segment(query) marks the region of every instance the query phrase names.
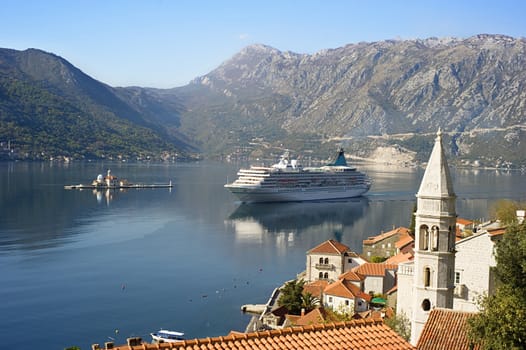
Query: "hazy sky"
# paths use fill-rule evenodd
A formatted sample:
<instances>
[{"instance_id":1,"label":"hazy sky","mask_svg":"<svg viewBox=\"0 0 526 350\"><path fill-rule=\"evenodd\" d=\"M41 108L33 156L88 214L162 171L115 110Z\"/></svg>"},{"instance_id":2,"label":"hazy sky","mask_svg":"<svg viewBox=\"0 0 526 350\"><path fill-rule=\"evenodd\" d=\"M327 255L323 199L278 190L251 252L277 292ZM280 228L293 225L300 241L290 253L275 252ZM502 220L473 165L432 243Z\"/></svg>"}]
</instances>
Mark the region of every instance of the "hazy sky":
<instances>
[{"instance_id":1,"label":"hazy sky","mask_svg":"<svg viewBox=\"0 0 526 350\"><path fill-rule=\"evenodd\" d=\"M237 1L159 0L0 0L0 47L18 49L37 48L60 55L91 76L112 86L126 86L133 85L166 88L184 85L197 76L205 75L247 45L261 43L286 51L309 53L363 41L369 42L390 39L405 39L452 36L463 38L482 33L503 34L515 37L526 37L526 0L463 0L319 0L243 0Z\"/></svg>"}]
</instances>

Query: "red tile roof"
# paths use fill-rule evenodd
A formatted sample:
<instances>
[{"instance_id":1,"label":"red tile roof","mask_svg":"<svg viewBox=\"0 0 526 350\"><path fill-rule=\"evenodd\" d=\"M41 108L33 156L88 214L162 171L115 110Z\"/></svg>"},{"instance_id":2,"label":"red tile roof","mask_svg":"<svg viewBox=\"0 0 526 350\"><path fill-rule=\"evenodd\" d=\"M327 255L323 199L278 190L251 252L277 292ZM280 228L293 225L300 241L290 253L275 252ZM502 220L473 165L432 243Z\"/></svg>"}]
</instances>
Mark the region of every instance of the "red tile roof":
<instances>
[{"instance_id":1,"label":"red tile roof","mask_svg":"<svg viewBox=\"0 0 526 350\"><path fill-rule=\"evenodd\" d=\"M298 316L288 315L287 318L291 321L294 326L306 326L316 324L320 324L328 322L326 321L332 322L336 322L336 319L331 319L330 314L327 314L323 308L317 308L312 310L303 316Z\"/></svg>"},{"instance_id":2,"label":"red tile roof","mask_svg":"<svg viewBox=\"0 0 526 350\"><path fill-rule=\"evenodd\" d=\"M324 280L318 280L304 285L303 289L303 293L309 293L313 296L318 297L316 298L321 298L323 291L328 285L328 281Z\"/></svg>"},{"instance_id":3,"label":"red tile roof","mask_svg":"<svg viewBox=\"0 0 526 350\"><path fill-rule=\"evenodd\" d=\"M412 260L413 260L414 257L413 254L409 253L400 253L389 258L383 263L387 264L391 264L398 265L399 263L406 262Z\"/></svg>"},{"instance_id":4,"label":"red tile roof","mask_svg":"<svg viewBox=\"0 0 526 350\"><path fill-rule=\"evenodd\" d=\"M489 235L490 236L492 237L502 235L506 232L506 227L501 227L503 228L499 228L491 229L487 230Z\"/></svg>"},{"instance_id":5,"label":"red tile roof","mask_svg":"<svg viewBox=\"0 0 526 350\"><path fill-rule=\"evenodd\" d=\"M408 234L400 237L400 239L395 243L395 247L399 249L400 249L414 242L414 238Z\"/></svg>"},{"instance_id":6,"label":"red tile roof","mask_svg":"<svg viewBox=\"0 0 526 350\"><path fill-rule=\"evenodd\" d=\"M347 280L339 280L327 286L324 291L324 295L331 295L350 299L354 299L355 297L359 297L367 301L371 301L371 296L368 294L361 291L359 287Z\"/></svg>"},{"instance_id":7,"label":"red tile roof","mask_svg":"<svg viewBox=\"0 0 526 350\"><path fill-rule=\"evenodd\" d=\"M417 344L418 350L462 350L479 349L479 346L472 346L467 336L467 319L475 314L473 313L453 310L449 309L435 308L430 313L427 321L425 324Z\"/></svg>"},{"instance_id":8,"label":"red tile roof","mask_svg":"<svg viewBox=\"0 0 526 350\"><path fill-rule=\"evenodd\" d=\"M246 350L260 350L272 349L276 350L295 349L323 349L330 350L335 349L372 350L389 350L416 349L380 320L367 319L344 322L284 328L282 329L241 334L237 333L232 333L227 336L189 340L175 343L143 344L136 346L126 346L113 347L118 350L152 350L156 349L201 350L227 349Z\"/></svg>"},{"instance_id":9,"label":"red tile roof","mask_svg":"<svg viewBox=\"0 0 526 350\"><path fill-rule=\"evenodd\" d=\"M364 240L363 239L363 244L369 245L370 244L374 244L392 236L396 234L403 235L408 235L409 233L409 229L404 227L399 227L397 228L392 230L381 234L376 236L369 237L368 239Z\"/></svg>"},{"instance_id":10,"label":"red tile roof","mask_svg":"<svg viewBox=\"0 0 526 350\"><path fill-rule=\"evenodd\" d=\"M350 248L345 245L334 240L328 240L307 252L311 253L334 254L336 254L340 255L349 250L349 249Z\"/></svg>"},{"instance_id":11,"label":"red tile roof","mask_svg":"<svg viewBox=\"0 0 526 350\"><path fill-rule=\"evenodd\" d=\"M345 279L351 281L362 281L366 278L364 276L352 270L348 270L350 271L345 272L338 277L338 279Z\"/></svg>"},{"instance_id":12,"label":"red tile roof","mask_svg":"<svg viewBox=\"0 0 526 350\"><path fill-rule=\"evenodd\" d=\"M473 221L466 219L461 218L457 218L456 221L457 224L466 225L474 224L473 223Z\"/></svg>"},{"instance_id":13,"label":"red tile roof","mask_svg":"<svg viewBox=\"0 0 526 350\"><path fill-rule=\"evenodd\" d=\"M353 271L362 275L367 276L385 276L386 272L386 270L395 270L397 269L397 265L393 264L379 263L366 263L364 264L356 267L351 271Z\"/></svg>"}]
</instances>

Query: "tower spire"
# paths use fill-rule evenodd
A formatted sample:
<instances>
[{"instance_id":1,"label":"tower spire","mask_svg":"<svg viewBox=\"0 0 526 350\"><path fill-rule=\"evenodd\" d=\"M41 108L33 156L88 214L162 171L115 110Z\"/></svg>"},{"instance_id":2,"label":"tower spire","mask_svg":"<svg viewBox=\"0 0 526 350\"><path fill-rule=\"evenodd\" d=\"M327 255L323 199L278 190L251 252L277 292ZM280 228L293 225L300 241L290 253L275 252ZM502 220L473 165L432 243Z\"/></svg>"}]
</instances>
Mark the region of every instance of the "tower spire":
<instances>
[{"instance_id":1,"label":"tower spire","mask_svg":"<svg viewBox=\"0 0 526 350\"><path fill-rule=\"evenodd\" d=\"M411 324L411 343L415 344L426 321L430 310L435 307L452 308L453 300L455 257L454 249L455 245L456 199L448 165L442 145L442 131L438 129L434 145L417 196L417 210L415 214L415 250L413 284L414 288Z\"/></svg>"},{"instance_id":2,"label":"tower spire","mask_svg":"<svg viewBox=\"0 0 526 350\"><path fill-rule=\"evenodd\" d=\"M439 127L437 132L433 149L430 157L418 192L417 197L423 196L428 197L453 197L455 196L448 164L445 155L442 145L442 133Z\"/></svg>"}]
</instances>

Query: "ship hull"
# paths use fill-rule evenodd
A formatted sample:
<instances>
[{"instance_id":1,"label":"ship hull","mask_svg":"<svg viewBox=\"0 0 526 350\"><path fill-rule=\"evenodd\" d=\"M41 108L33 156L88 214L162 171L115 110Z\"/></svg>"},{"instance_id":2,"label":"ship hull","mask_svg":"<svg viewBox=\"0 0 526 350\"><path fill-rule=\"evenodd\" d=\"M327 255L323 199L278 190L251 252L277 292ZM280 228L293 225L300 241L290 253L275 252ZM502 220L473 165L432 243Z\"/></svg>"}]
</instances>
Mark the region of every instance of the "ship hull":
<instances>
[{"instance_id":1,"label":"ship hull","mask_svg":"<svg viewBox=\"0 0 526 350\"><path fill-rule=\"evenodd\" d=\"M306 201L324 200L335 199L340 199L358 197L366 193L370 187L369 185L364 185L341 187L337 186L320 188L304 188L300 189L274 188L253 188L241 187L230 185L225 185L240 201L245 203L268 202L283 202Z\"/></svg>"}]
</instances>

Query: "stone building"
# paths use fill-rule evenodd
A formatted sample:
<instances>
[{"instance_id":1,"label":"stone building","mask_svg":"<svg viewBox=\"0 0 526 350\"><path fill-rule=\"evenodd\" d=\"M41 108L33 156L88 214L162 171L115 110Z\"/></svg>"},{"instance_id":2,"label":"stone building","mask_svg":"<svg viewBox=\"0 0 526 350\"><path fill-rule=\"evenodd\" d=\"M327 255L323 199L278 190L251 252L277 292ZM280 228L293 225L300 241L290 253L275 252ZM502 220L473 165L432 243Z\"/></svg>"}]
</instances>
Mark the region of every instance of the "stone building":
<instances>
[{"instance_id":1,"label":"stone building","mask_svg":"<svg viewBox=\"0 0 526 350\"><path fill-rule=\"evenodd\" d=\"M402 240L411 239L408 228L403 227L399 227L392 230L373 237L363 240L362 247L362 254L370 260L373 257L383 257L387 258L395 255L399 253L399 250L397 248L397 243Z\"/></svg>"},{"instance_id":2,"label":"stone building","mask_svg":"<svg viewBox=\"0 0 526 350\"><path fill-rule=\"evenodd\" d=\"M478 234L470 236L459 241L456 244L455 268L454 283L455 284L453 309L472 312L478 311L477 299L484 294L492 295L495 290L495 279L491 268L497 266L494 253L495 242L501 238L505 231L505 228L480 231Z\"/></svg>"},{"instance_id":3,"label":"stone building","mask_svg":"<svg viewBox=\"0 0 526 350\"><path fill-rule=\"evenodd\" d=\"M308 251L306 255L307 260L306 265L306 281L310 282L318 280L336 281L341 274L357 266L364 264L366 261L357 254L353 252L345 245L334 240L328 240Z\"/></svg>"},{"instance_id":4,"label":"stone building","mask_svg":"<svg viewBox=\"0 0 526 350\"><path fill-rule=\"evenodd\" d=\"M428 318L430 311L434 308L443 308L452 309L453 303L455 260L456 204L456 198L449 169L442 145L441 133L439 129L417 196L417 210L415 214L415 253L413 261L399 264L398 281L397 312L407 315L411 322L411 343L416 344L424 325Z\"/></svg>"}]
</instances>

